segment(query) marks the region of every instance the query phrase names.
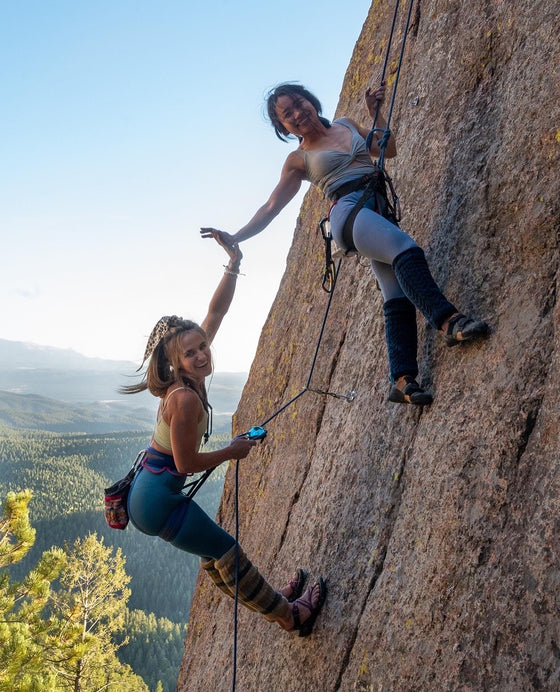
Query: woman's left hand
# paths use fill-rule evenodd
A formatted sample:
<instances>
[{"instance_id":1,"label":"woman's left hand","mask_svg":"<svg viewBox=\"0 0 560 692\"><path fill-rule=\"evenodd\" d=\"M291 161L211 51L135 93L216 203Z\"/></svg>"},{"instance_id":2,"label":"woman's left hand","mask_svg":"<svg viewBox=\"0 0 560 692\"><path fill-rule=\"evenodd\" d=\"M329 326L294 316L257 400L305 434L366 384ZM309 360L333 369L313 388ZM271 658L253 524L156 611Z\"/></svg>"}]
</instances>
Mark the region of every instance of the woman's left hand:
<instances>
[{"instance_id":1,"label":"woman's left hand","mask_svg":"<svg viewBox=\"0 0 560 692\"><path fill-rule=\"evenodd\" d=\"M365 98L368 110L371 114L377 107L378 101L380 105L385 99L386 87L386 83L384 80L381 84L374 88L370 87L367 88L365 94Z\"/></svg>"}]
</instances>

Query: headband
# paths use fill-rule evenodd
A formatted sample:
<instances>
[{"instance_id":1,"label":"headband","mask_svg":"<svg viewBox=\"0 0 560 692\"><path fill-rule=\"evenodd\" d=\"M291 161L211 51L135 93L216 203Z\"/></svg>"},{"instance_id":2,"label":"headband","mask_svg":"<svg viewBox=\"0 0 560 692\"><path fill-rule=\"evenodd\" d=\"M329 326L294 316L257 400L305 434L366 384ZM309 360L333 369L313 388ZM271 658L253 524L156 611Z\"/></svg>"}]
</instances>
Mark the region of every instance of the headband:
<instances>
[{"instance_id":1,"label":"headband","mask_svg":"<svg viewBox=\"0 0 560 692\"><path fill-rule=\"evenodd\" d=\"M177 326L181 319L174 315L172 316L164 316L155 325L149 337L146 347L141 367L143 366L146 361L150 358L156 348L172 327Z\"/></svg>"}]
</instances>

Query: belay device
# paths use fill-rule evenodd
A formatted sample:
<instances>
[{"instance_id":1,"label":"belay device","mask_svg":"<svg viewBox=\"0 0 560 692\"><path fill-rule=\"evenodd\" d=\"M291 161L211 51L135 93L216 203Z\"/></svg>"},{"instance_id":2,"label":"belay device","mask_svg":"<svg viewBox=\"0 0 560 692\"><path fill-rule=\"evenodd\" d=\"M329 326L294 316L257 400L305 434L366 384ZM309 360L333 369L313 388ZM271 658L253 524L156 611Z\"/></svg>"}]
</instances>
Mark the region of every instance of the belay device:
<instances>
[{"instance_id":1,"label":"belay device","mask_svg":"<svg viewBox=\"0 0 560 692\"><path fill-rule=\"evenodd\" d=\"M251 440L263 440L267 434L267 430L260 426L253 426L250 430L241 435Z\"/></svg>"}]
</instances>

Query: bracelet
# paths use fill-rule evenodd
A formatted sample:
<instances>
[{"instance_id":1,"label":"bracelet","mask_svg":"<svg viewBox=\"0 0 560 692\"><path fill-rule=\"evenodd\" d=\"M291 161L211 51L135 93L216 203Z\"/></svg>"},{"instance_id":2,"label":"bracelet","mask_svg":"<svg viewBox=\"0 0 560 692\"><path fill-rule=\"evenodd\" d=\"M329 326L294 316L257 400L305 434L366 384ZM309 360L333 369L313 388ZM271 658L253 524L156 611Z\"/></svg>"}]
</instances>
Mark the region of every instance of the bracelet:
<instances>
[{"instance_id":1,"label":"bracelet","mask_svg":"<svg viewBox=\"0 0 560 692\"><path fill-rule=\"evenodd\" d=\"M228 265L223 265L225 270L225 272L223 273L234 276L238 276L240 275L245 276L245 274L243 274L238 270L240 269L236 270L238 271L230 269Z\"/></svg>"}]
</instances>

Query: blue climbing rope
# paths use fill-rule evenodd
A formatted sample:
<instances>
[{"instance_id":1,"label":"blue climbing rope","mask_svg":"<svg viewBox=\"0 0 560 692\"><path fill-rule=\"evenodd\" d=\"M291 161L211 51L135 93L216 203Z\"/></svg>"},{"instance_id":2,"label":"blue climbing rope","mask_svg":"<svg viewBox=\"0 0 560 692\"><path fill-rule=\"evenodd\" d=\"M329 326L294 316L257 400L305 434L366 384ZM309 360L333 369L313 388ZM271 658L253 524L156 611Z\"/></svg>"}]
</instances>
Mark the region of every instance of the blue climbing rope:
<instances>
[{"instance_id":1,"label":"blue climbing rope","mask_svg":"<svg viewBox=\"0 0 560 692\"><path fill-rule=\"evenodd\" d=\"M233 645L233 657L232 688L232 692L235 692L236 686L237 656L238 624L239 579L239 460L236 460L235 479L234 505L235 521L235 583L234 606L234 615L233 620L234 624Z\"/></svg>"},{"instance_id":2,"label":"blue climbing rope","mask_svg":"<svg viewBox=\"0 0 560 692\"><path fill-rule=\"evenodd\" d=\"M376 123L379 111L380 102L377 103L372 128L366 137L366 150L370 148L375 132L382 132L383 134L381 138L378 142L380 153L378 160L379 168L384 169L385 152L391 133L390 126L395 100L404 54L405 47L410 25L414 0L409 0L409 4L407 12L401 47L388 115L385 129L376 128ZM391 29L385 56L381 79L381 83L385 80L386 72L394 34L400 1L396 0Z\"/></svg>"}]
</instances>

